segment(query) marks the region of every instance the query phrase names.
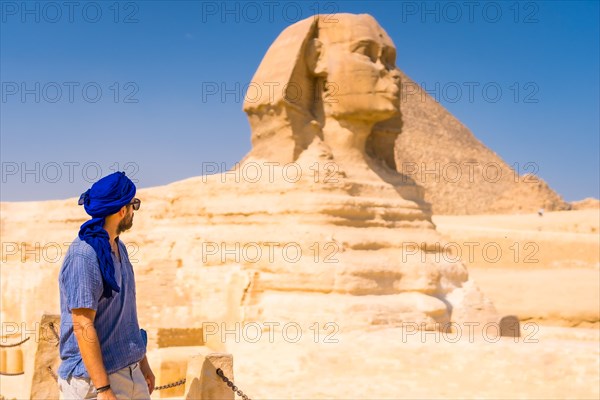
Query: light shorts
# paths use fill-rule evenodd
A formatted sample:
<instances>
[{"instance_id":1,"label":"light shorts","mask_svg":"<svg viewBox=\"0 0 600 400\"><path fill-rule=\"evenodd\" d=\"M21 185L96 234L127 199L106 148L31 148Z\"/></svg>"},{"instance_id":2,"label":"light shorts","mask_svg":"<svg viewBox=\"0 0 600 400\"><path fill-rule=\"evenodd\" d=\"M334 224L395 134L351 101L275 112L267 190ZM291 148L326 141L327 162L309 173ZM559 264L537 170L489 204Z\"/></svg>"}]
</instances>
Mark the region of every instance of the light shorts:
<instances>
[{"instance_id":1,"label":"light shorts","mask_svg":"<svg viewBox=\"0 0 600 400\"><path fill-rule=\"evenodd\" d=\"M108 375L111 388L117 399L148 400L150 399L147 383L141 371L139 362L137 362ZM90 378L80 378L71 376L67 381L59 377L58 382L61 400L97 399L97 395L96 388L92 383Z\"/></svg>"}]
</instances>

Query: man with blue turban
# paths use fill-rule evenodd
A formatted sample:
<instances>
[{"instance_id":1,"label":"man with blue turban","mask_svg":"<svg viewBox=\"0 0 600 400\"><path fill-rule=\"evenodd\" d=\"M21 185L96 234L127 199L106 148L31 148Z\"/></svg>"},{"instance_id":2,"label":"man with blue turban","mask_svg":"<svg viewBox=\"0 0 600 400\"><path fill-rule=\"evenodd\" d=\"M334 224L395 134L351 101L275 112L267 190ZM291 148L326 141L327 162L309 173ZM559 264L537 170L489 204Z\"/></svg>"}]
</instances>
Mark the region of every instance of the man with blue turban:
<instances>
[{"instance_id":1,"label":"man with blue turban","mask_svg":"<svg viewBox=\"0 0 600 400\"><path fill-rule=\"evenodd\" d=\"M61 307L60 354L62 361L58 370L60 391L66 399L149 399L155 383L155 379L146 357L147 336L145 331L139 328L137 315L134 273L125 245L119 238L120 234L133 226L133 211L140 209L141 201L135 197L137 187L123 172L115 172L94 183L91 188L81 195L79 203L92 218L81 225L78 236L69 247L59 274L60 303Z\"/></svg>"}]
</instances>

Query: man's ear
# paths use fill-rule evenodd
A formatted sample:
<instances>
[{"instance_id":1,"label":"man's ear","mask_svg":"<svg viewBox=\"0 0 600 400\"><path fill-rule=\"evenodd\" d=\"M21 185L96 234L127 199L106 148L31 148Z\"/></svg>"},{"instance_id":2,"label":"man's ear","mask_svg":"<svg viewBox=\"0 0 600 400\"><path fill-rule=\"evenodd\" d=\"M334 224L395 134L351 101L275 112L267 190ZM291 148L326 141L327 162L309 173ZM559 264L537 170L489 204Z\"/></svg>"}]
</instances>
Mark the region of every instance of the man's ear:
<instances>
[{"instance_id":1,"label":"man's ear","mask_svg":"<svg viewBox=\"0 0 600 400\"><path fill-rule=\"evenodd\" d=\"M310 39L306 46L305 57L305 61L309 72L316 76L327 76L327 68L325 54L325 48L320 40L316 39Z\"/></svg>"}]
</instances>

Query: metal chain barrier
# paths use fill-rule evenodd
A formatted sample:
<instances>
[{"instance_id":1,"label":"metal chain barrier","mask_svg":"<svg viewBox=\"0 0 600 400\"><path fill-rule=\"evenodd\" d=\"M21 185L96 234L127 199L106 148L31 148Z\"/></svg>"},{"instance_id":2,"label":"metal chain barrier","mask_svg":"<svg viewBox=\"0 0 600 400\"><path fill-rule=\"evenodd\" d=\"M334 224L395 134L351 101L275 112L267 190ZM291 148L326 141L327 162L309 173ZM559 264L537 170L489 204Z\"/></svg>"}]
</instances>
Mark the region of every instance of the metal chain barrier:
<instances>
[{"instance_id":1,"label":"metal chain barrier","mask_svg":"<svg viewBox=\"0 0 600 400\"><path fill-rule=\"evenodd\" d=\"M154 390L161 390L170 388L178 386L185 384L186 380L186 378L184 378L180 380L175 382L159 386L155 386Z\"/></svg>"},{"instance_id":2,"label":"metal chain barrier","mask_svg":"<svg viewBox=\"0 0 600 400\"><path fill-rule=\"evenodd\" d=\"M59 346L60 340L60 338L58 334L55 329L54 323L53 322L49 322L49 324L48 324L57 341L56 346Z\"/></svg>"},{"instance_id":3,"label":"metal chain barrier","mask_svg":"<svg viewBox=\"0 0 600 400\"><path fill-rule=\"evenodd\" d=\"M23 340L19 342L7 345L4 345L0 344L0 347L3 348L7 348L14 347L18 346L22 344L31 338L29 337L28 337Z\"/></svg>"},{"instance_id":4,"label":"metal chain barrier","mask_svg":"<svg viewBox=\"0 0 600 400\"><path fill-rule=\"evenodd\" d=\"M244 400L250 400L247 395L246 395L239 389L233 383L233 382L228 379L220 368L219 367L216 371L217 374L227 385L228 386Z\"/></svg>"}]
</instances>

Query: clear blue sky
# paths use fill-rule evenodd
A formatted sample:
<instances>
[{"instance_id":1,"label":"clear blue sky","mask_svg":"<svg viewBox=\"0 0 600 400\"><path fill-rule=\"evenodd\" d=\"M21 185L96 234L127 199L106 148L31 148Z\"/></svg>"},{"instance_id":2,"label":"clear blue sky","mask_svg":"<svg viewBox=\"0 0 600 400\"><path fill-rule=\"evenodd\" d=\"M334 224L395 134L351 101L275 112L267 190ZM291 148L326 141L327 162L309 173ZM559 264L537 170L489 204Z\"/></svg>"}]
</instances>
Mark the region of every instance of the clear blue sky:
<instances>
[{"instance_id":1,"label":"clear blue sky","mask_svg":"<svg viewBox=\"0 0 600 400\"><path fill-rule=\"evenodd\" d=\"M285 26L317 12L369 13L375 17L396 43L398 67L431 92L438 86L438 100L509 164L535 163L537 173L568 201L599 195L599 25L600 15L598 2L556 1L522 2L508 1L486 2L358 1L354 2L314 1L199 2L195 1L80 2L71 9L62 2L1 1L0 76L2 91L0 123L2 174L1 199L5 201L54 199L78 196L98 174L105 175L119 167L135 177L139 187L149 187L203 174L202 162L218 162L230 167L250 150L250 129L242 109L243 87L249 83L267 48ZM233 90L234 94L204 96L207 86L215 84ZM470 99L468 88L471 81L477 83ZM493 102L498 87L503 96Z\"/></svg>"}]
</instances>

